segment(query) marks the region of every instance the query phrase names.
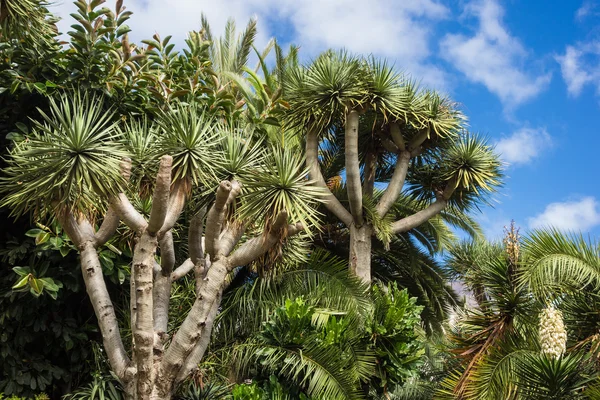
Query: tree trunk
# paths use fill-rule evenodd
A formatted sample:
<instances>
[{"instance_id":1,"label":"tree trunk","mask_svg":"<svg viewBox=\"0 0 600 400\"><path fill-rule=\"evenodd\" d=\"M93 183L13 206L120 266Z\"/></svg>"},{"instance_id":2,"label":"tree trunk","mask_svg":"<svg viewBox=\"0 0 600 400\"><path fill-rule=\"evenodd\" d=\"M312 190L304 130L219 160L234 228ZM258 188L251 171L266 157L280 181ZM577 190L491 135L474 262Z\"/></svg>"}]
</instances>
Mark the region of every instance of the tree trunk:
<instances>
[{"instance_id":1,"label":"tree trunk","mask_svg":"<svg viewBox=\"0 0 600 400\"><path fill-rule=\"evenodd\" d=\"M84 215L78 222L69 210L58 214L61 225L80 251L82 271L87 291L97 317L111 368L121 382L126 400L164 400L172 398L177 387L197 366L207 349L229 273L236 267L248 264L267 253L276 243L303 230L302 223L288 224L288 213L281 210L269 231L249 239L237 247L245 230L245 223L228 223L224 218L228 207L240 192L240 183L224 181L217 192L217 198L207 217L207 242L212 244L210 253L204 250L202 234L204 212L193 218L190 228L190 258L174 271L175 251L171 230L182 210L185 196L177 184L171 195L169 191L172 161L170 156L162 156L149 223L134 207L123 193L112 199L112 205L97 233ZM133 340L132 358L128 356L123 345L115 312L105 284L97 248L115 233L121 219L136 233L136 243L133 253L131 280L131 324ZM184 276L194 268L196 271L197 294L192 308L170 342L167 334L170 291L173 280ZM157 249L160 249L160 265L155 258Z\"/></svg>"},{"instance_id":2,"label":"tree trunk","mask_svg":"<svg viewBox=\"0 0 600 400\"><path fill-rule=\"evenodd\" d=\"M357 227L353 224L350 227L350 270L352 274L356 276L362 281L366 283L371 283L371 259L372 233L372 227L367 224Z\"/></svg>"}]
</instances>

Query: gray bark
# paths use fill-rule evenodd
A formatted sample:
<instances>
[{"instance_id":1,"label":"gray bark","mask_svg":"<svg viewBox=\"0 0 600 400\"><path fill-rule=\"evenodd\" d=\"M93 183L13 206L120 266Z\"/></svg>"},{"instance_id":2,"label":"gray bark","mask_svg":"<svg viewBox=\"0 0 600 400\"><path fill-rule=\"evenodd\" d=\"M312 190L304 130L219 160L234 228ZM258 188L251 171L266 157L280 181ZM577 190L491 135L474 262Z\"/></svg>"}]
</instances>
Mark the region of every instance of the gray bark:
<instances>
[{"instance_id":1,"label":"gray bark","mask_svg":"<svg viewBox=\"0 0 600 400\"><path fill-rule=\"evenodd\" d=\"M288 225L286 211L279 214L269 232L250 239L240 246L237 246L245 230L244 223L232 222L223 230L224 218L228 205L233 203L242 188L236 183L222 182L215 202L207 219L207 232L213 247L214 260L204 254L202 237L204 212L193 218L190 226L189 259L175 270L175 251L171 229L179 217L185 202L185 191L177 182L171 193L171 157L163 157L153 198L153 205L149 223L137 211L123 193L110 200L111 205L98 232L94 231L88 220L81 215L78 222L69 211L57 214L63 228L80 250L82 271L87 291L98 319L110 365L123 384L127 399L144 400L170 399L176 387L198 364L206 351L228 275L235 266L249 263L266 253L276 242L305 228L300 224ZM137 233L132 265L131 290L131 323L133 334L133 354L130 360L123 346L113 305L107 291L96 248L107 241L116 231L121 219ZM168 311L172 281L183 276L193 269L196 270L197 297L191 310L166 350L168 321ZM128 178L130 163L126 161L122 166L123 177ZM158 247L162 258L159 266L154 259Z\"/></svg>"},{"instance_id":2,"label":"gray bark","mask_svg":"<svg viewBox=\"0 0 600 400\"><path fill-rule=\"evenodd\" d=\"M330 191L324 179L320 168L318 154L318 147L319 145L317 132L312 129L308 131L306 139L306 164L309 169L309 178L315 182L317 186L321 187L325 194L324 203L326 208L335 215L342 222L347 226L351 226L353 219L350 213Z\"/></svg>"},{"instance_id":3,"label":"gray bark","mask_svg":"<svg viewBox=\"0 0 600 400\"><path fill-rule=\"evenodd\" d=\"M220 294L229 269L228 259L223 258L212 265L202 283L199 293L193 306L165 353L157 371L156 387L154 395L157 399L171 398L175 380L188 355L192 352L200 339L202 331L210 321L210 312Z\"/></svg>"},{"instance_id":4,"label":"gray bark","mask_svg":"<svg viewBox=\"0 0 600 400\"><path fill-rule=\"evenodd\" d=\"M355 225L361 226L364 223L362 205L362 190L358 147L359 125L359 113L355 110L350 110L346 115L345 138L345 156L346 178L346 185L350 210Z\"/></svg>"},{"instance_id":5,"label":"gray bark","mask_svg":"<svg viewBox=\"0 0 600 400\"><path fill-rule=\"evenodd\" d=\"M136 387L138 400L149 400L153 387L153 365L154 329L153 316L154 312L153 301L153 278L154 258L157 246L157 238L146 231L139 239L134 249L133 266L133 276L135 283L136 320L133 329L134 347L133 356L137 369L136 379L137 383Z\"/></svg>"},{"instance_id":6,"label":"gray bark","mask_svg":"<svg viewBox=\"0 0 600 400\"><path fill-rule=\"evenodd\" d=\"M447 201L441 198L430 205L424 209L414 214L397 221L392 224L392 231L395 233L401 233L406 232L422 224L441 212L447 205Z\"/></svg>"},{"instance_id":7,"label":"gray bark","mask_svg":"<svg viewBox=\"0 0 600 400\"><path fill-rule=\"evenodd\" d=\"M374 186L376 177L377 163L378 158L375 150L372 150L367 153L365 162L364 171L364 176L363 193L365 196L372 197L374 193Z\"/></svg>"},{"instance_id":8,"label":"gray bark","mask_svg":"<svg viewBox=\"0 0 600 400\"><path fill-rule=\"evenodd\" d=\"M102 245L106 243L116 232L118 228L120 223L120 219L118 215L114 210L111 205L108 209L101 225L97 232L95 234L95 243L97 247Z\"/></svg>"},{"instance_id":9,"label":"gray bark","mask_svg":"<svg viewBox=\"0 0 600 400\"><path fill-rule=\"evenodd\" d=\"M405 143L404 139L401 132L400 127L398 123L392 123L390 126L390 135L394 144L396 145L399 151L403 151L406 150Z\"/></svg>"},{"instance_id":10,"label":"gray bark","mask_svg":"<svg viewBox=\"0 0 600 400\"><path fill-rule=\"evenodd\" d=\"M176 269L172 272L171 277L171 281L175 281L181 278L186 275L193 269L195 264L192 262L190 258L188 258Z\"/></svg>"},{"instance_id":11,"label":"gray bark","mask_svg":"<svg viewBox=\"0 0 600 400\"><path fill-rule=\"evenodd\" d=\"M161 269L159 273L155 275L154 280L153 290L154 312L153 316L154 320L154 330L159 336L163 336L167 332L168 320L169 303L171 291L173 269L175 262L175 254L173 242L173 237L171 231L168 231L163 237L159 239L159 245L161 257Z\"/></svg>"},{"instance_id":12,"label":"gray bark","mask_svg":"<svg viewBox=\"0 0 600 400\"><path fill-rule=\"evenodd\" d=\"M206 325L202 330L200 339L189 356L188 356L178 374L175 381L176 385L181 382L195 370L202 359L210 342L212 331L216 317L218 313L219 307L221 300L220 294L219 297L215 302L208 316Z\"/></svg>"},{"instance_id":13,"label":"gray bark","mask_svg":"<svg viewBox=\"0 0 600 400\"><path fill-rule=\"evenodd\" d=\"M129 228L135 232L141 232L146 229L147 223L145 219L135 208L124 194L120 192L120 194L111 199L110 203L113 208L120 218Z\"/></svg>"},{"instance_id":14,"label":"gray bark","mask_svg":"<svg viewBox=\"0 0 600 400\"><path fill-rule=\"evenodd\" d=\"M150 235L155 235L162 227L166 217L169 206L169 201L171 181L172 157L166 155L161 158L154 191L151 214L146 229Z\"/></svg>"},{"instance_id":15,"label":"gray bark","mask_svg":"<svg viewBox=\"0 0 600 400\"><path fill-rule=\"evenodd\" d=\"M185 187L181 182L177 182L174 186L174 188L169 198L168 209L164 221L163 225L157 235L160 237L172 229L179 218L182 212L185 205L186 196Z\"/></svg>"},{"instance_id":16,"label":"gray bark","mask_svg":"<svg viewBox=\"0 0 600 400\"><path fill-rule=\"evenodd\" d=\"M371 281L371 251L373 230L367 223L362 226L357 228L355 225L351 225L350 230L350 272L364 282L369 284Z\"/></svg>"},{"instance_id":17,"label":"gray bark","mask_svg":"<svg viewBox=\"0 0 600 400\"><path fill-rule=\"evenodd\" d=\"M391 179L386 189L377 206L376 210L381 217L385 216L401 194L405 181L411 157L409 151L402 151L398 156L395 169Z\"/></svg>"},{"instance_id":18,"label":"gray bark","mask_svg":"<svg viewBox=\"0 0 600 400\"><path fill-rule=\"evenodd\" d=\"M206 208L203 208L191 219L188 232L188 249L191 260L193 264L197 263L199 260L204 258L203 228L204 219L206 212Z\"/></svg>"},{"instance_id":19,"label":"gray bark","mask_svg":"<svg viewBox=\"0 0 600 400\"><path fill-rule=\"evenodd\" d=\"M95 247L92 238L88 238L80 247L81 263L82 272L87 292L98 320L99 326L102 334L104 347L111 366L113 370L119 378L124 379L126 369L129 363L129 359L124 348L120 334L118 323L114 308L106 287L99 258Z\"/></svg>"},{"instance_id":20,"label":"gray bark","mask_svg":"<svg viewBox=\"0 0 600 400\"><path fill-rule=\"evenodd\" d=\"M205 239L205 251L211 258L211 260L215 260L218 248L218 241L222 228L225 216L227 201L232 190L232 184L228 181L222 181L218 187L215 201L209 211L207 215Z\"/></svg>"}]
</instances>

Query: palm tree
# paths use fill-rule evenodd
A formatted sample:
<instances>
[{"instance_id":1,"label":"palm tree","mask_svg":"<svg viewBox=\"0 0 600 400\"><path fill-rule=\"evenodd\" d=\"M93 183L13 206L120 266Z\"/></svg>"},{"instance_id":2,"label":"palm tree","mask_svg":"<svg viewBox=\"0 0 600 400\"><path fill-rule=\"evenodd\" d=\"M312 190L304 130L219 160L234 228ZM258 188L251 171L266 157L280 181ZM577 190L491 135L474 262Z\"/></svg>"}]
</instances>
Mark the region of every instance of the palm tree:
<instances>
[{"instance_id":1,"label":"palm tree","mask_svg":"<svg viewBox=\"0 0 600 400\"><path fill-rule=\"evenodd\" d=\"M528 292L517 284L517 267L521 257L518 231L513 224L506 234L504 246L482 242L461 243L450 249L447 264L475 295L478 307L459 310L454 322L451 326L450 339L452 343L451 351L459 356L460 363L449 374L442 384L437 396L443 398L475 399L518 398L515 386L517 374L514 358L522 351L527 352L535 351L537 332L536 317L540 306L531 297Z\"/></svg>"}]
</instances>

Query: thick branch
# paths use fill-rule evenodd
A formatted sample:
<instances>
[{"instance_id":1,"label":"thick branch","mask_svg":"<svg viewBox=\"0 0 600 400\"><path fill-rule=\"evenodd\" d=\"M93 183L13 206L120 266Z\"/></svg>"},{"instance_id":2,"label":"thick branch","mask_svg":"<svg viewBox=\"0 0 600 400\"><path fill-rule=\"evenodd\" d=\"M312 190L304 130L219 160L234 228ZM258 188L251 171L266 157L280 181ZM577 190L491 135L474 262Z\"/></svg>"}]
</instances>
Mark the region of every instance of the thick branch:
<instances>
[{"instance_id":1,"label":"thick branch","mask_svg":"<svg viewBox=\"0 0 600 400\"><path fill-rule=\"evenodd\" d=\"M161 157L159 169L157 174L153 197L152 207L148 224L147 230L150 235L155 235L163 225L168 211L171 181L171 173L173 160L171 156L165 155Z\"/></svg>"},{"instance_id":2,"label":"thick branch","mask_svg":"<svg viewBox=\"0 0 600 400\"><path fill-rule=\"evenodd\" d=\"M96 247L101 246L107 242L116 232L120 223L120 219L118 215L114 210L112 206L109 206L105 216L101 225L97 232L95 234L95 241Z\"/></svg>"},{"instance_id":3,"label":"thick branch","mask_svg":"<svg viewBox=\"0 0 600 400\"><path fill-rule=\"evenodd\" d=\"M145 231L134 248L133 267L133 275L135 283L135 299L137 311L136 320L133 327L134 349L134 357L137 368L137 393L142 398L147 398L152 391L153 383L153 347L154 343L153 304L153 274L154 258L157 246L157 238Z\"/></svg>"},{"instance_id":4,"label":"thick branch","mask_svg":"<svg viewBox=\"0 0 600 400\"><path fill-rule=\"evenodd\" d=\"M61 210L57 212L57 218L62 228L74 244L79 247L83 244L84 239L84 235L79 226L72 213L68 210Z\"/></svg>"},{"instance_id":5,"label":"thick branch","mask_svg":"<svg viewBox=\"0 0 600 400\"><path fill-rule=\"evenodd\" d=\"M129 360L121 339L117 318L104 279L101 266L93 240L90 238L81 246L81 264L82 272L87 292L97 317L99 326L102 334L104 347L110 363L111 367L118 377L123 380L125 377L125 373Z\"/></svg>"},{"instance_id":6,"label":"thick branch","mask_svg":"<svg viewBox=\"0 0 600 400\"><path fill-rule=\"evenodd\" d=\"M407 151L402 151L397 158L397 163L392 177L386 189L377 206L377 211L380 216L385 216L400 195L402 191L410 162L410 153Z\"/></svg>"},{"instance_id":7,"label":"thick branch","mask_svg":"<svg viewBox=\"0 0 600 400\"><path fill-rule=\"evenodd\" d=\"M374 187L376 175L377 161L377 155L374 149L367 153L365 162L364 171L364 178L363 193L367 196L372 197L374 192Z\"/></svg>"},{"instance_id":8,"label":"thick branch","mask_svg":"<svg viewBox=\"0 0 600 400\"><path fill-rule=\"evenodd\" d=\"M123 222L135 232L141 232L146 228L147 224L145 219L135 208L124 193L120 193L109 200L109 201L112 208ZM121 174L126 181L129 181L131 174L131 160L127 158L120 162Z\"/></svg>"},{"instance_id":9,"label":"thick branch","mask_svg":"<svg viewBox=\"0 0 600 400\"><path fill-rule=\"evenodd\" d=\"M458 178L454 175L446 184L446 186L442 192L436 194L437 200L424 209L412 215L395 222L392 225L392 229L393 233L399 233L406 232L420 225L441 212L447 205L450 198L456 189L458 184Z\"/></svg>"},{"instance_id":10,"label":"thick branch","mask_svg":"<svg viewBox=\"0 0 600 400\"><path fill-rule=\"evenodd\" d=\"M187 376L197 368L199 363L202 359L207 348L210 343L212 330L214 325L215 318L216 318L221 300L220 295L213 305L208 316L206 325L201 332L200 338L193 350L186 359L177 376L175 383L178 384L187 378Z\"/></svg>"},{"instance_id":11,"label":"thick branch","mask_svg":"<svg viewBox=\"0 0 600 400\"><path fill-rule=\"evenodd\" d=\"M186 193L184 185L180 182L176 182L174 189L169 198L169 203L166 216L163 225L158 233L159 237L174 227L182 212L185 205Z\"/></svg>"},{"instance_id":12,"label":"thick branch","mask_svg":"<svg viewBox=\"0 0 600 400\"><path fill-rule=\"evenodd\" d=\"M241 224L232 223L226 230L220 239L219 253L223 256L228 256L240 240L245 230L245 224Z\"/></svg>"},{"instance_id":13,"label":"thick branch","mask_svg":"<svg viewBox=\"0 0 600 400\"><path fill-rule=\"evenodd\" d=\"M233 203L237 197L241 192L241 187L242 189L241 183L235 180L231 181L231 190L228 197L226 204L227 205L229 205Z\"/></svg>"},{"instance_id":14,"label":"thick branch","mask_svg":"<svg viewBox=\"0 0 600 400\"><path fill-rule=\"evenodd\" d=\"M393 143L397 146L398 150L403 151L406 149L405 144L405 142L401 132L400 127L398 123L392 123L390 126L390 136L392 137Z\"/></svg>"},{"instance_id":15,"label":"thick branch","mask_svg":"<svg viewBox=\"0 0 600 400\"><path fill-rule=\"evenodd\" d=\"M342 222L347 226L352 225L352 216L348 211L331 192L326 183L321 172L318 156L318 137L317 132L311 129L308 132L306 139L306 163L309 170L309 178L325 191L325 207L337 217Z\"/></svg>"},{"instance_id":16,"label":"thick branch","mask_svg":"<svg viewBox=\"0 0 600 400\"><path fill-rule=\"evenodd\" d=\"M171 281L175 281L181 278L186 275L193 269L195 264L190 260L192 259L188 258L178 267L171 273Z\"/></svg>"},{"instance_id":17,"label":"thick branch","mask_svg":"<svg viewBox=\"0 0 600 400\"><path fill-rule=\"evenodd\" d=\"M188 246L189 254L191 261L195 264L199 259L204 258L204 247L203 226L204 218L206 214L206 208L204 207L191 219L188 234Z\"/></svg>"},{"instance_id":18,"label":"thick branch","mask_svg":"<svg viewBox=\"0 0 600 400\"><path fill-rule=\"evenodd\" d=\"M424 209L414 214L397 221L392 224L392 229L393 233L401 233L406 232L422 224L431 218L438 214L445 208L447 204L447 200L440 198L430 205Z\"/></svg>"},{"instance_id":19,"label":"thick branch","mask_svg":"<svg viewBox=\"0 0 600 400\"><path fill-rule=\"evenodd\" d=\"M386 137L381 137L381 142L384 148L389 152L395 154L399 153L401 151L391 140Z\"/></svg>"},{"instance_id":20,"label":"thick branch","mask_svg":"<svg viewBox=\"0 0 600 400\"><path fill-rule=\"evenodd\" d=\"M218 246L218 239L221 233L226 211L226 207L227 201L232 190L232 184L228 181L222 181L217 190L215 202L214 202L207 215L205 241L206 251L210 256L212 261L216 259L216 253Z\"/></svg>"},{"instance_id":21,"label":"thick branch","mask_svg":"<svg viewBox=\"0 0 600 400\"><path fill-rule=\"evenodd\" d=\"M212 264L208 256L205 258L201 258L194 266L194 275L196 294L199 294L205 277Z\"/></svg>"},{"instance_id":22,"label":"thick branch","mask_svg":"<svg viewBox=\"0 0 600 400\"><path fill-rule=\"evenodd\" d=\"M257 237L239 248L229 257L223 257L216 261L208 268L204 279L200 280L195 303L166 352L159 367L156 383L159 395L166 396L172 389L173 381L187 375L186 369L191 365L196 363L198 358L202 356L206 345L202 340L209 340L210 330L214 324L214 315L217 311L228 274L236 263L248 263L266 252L285 232L285 228L295 234L301 230L302 226L298 224L287 227L287 212L282 212L277 217L272 227L271 232L264 237Z\"/></svg>"},{"instance_id":23,"label":"thick branch","mask_svg":"<svg viewBox=\"0 0 600 400\"><path fill-rule=\"evenodd\" d=\"M147 224L145 219L135 208L124 193L121 193L110 200L110 204L121 220L131 229L136 232L141 232L146 228Z\"/></svg>"},{"instance_id":24,"label":"thick branch","mask_svg":"<svg viewBox=\"0 0 600 400\"><path fill-rule=\"evenodd\" d=\"M155 331L161 333L167 332L169 304L171 289L171 278L172 272L175 262L175 255L172 232L170 230L159 239L159 243L161 258L161 269L160 273L156 275L153 287L153 293L154 311L153 315Z\"/></svg>"},{"instance_id":25,"label":"thick branch","mask_svg":"<svg viewBox=\"0 0 600 400\"><path fill-rule=\"evenodd\" d=\"M355 110L350 110L346 116L345 139L345 156L346 178L346 185L350 210L355 225L361 226L363 224L362 193L358 145L359 127L359 113Z\"/></svg>"},{"instance_id":26,"label":"thick branch","mask_svg":"<svg viewBox=\"0 0 600 400\"><path fill-rule=\"evenodd\" d=\"M236 249L230 257L230 265L232 268L250 263L268 251L277 241L286 236L285 228L287 228L287 212L284 211L279 213L269 233L251 239Z\"/></svg>"},{"instance_id":27,"label":"thick branch","mask_svg":"<svg viewBox=\"0 0 600 400\"><path fill-rule=\"evenodd\" d=\"M158 394L167 399L172 390L174 381L186 359L192 352L201 338L203 329L214 322L210 317L214 307L218 307L219 301L225 280L229 270L228 260L224 257L213 264L203 279L193 306L165 353L158 369L156 383Z\"/></svg>"},{"instance_id":28,"label":"thick branch","mask_svg":"<svg viewBox=\"0 0 600 400\"><path fill-rule=\"evenodd\" d=\"M81 233L85 238L94 238L95 234L95 230L94 228L89 221L83 214L79 213L76 219L78 225Z\"/></svg>"},{"instance_id":29,"label":"thick branch","mask_svg":"<svg viewBox=\"0 0 600 400\"><path fill-rule=\"evenodd\" d=\"M408 148L409 152L418 148L429 138L430 134L430 129L428 126L427 128L421 129L409 143Z\"/></svg>"}]
</instances>

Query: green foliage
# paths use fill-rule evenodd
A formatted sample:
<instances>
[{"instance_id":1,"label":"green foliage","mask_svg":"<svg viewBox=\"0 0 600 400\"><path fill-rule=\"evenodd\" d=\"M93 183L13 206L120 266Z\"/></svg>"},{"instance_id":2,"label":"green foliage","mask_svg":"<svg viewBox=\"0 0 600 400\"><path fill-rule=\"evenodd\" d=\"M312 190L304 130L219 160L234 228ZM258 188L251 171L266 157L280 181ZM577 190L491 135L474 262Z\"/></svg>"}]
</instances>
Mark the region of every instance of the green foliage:
<instances>
[{"instance_id":1,"label":"green foliage","mask_svg":"<svg viewBox=\"0 0 600 400\"><path fill-rule=\"evenodd\" d=\"M174 157L175 177L201 204L220 179L239 179L244 189L236 206L251 228L269 227L276 214L286 209L291 222L313 227L329 217L317 211L322 193L309 182L301 153L303 127L315 125L332 146L331 177L343 173L344 114L352 107L361 109L361 161L366 149L376 149L383 172L378 171L378 182L389 182L397 155L383 149L383 139L389 139L389 123L398 123L406 143L427 136L422 152L408 174L409 187L391 211L397 219L424 209L449 182L457 186L450 209L408 234L393 235L390 229L391 217L378 217L374 204L364 204L367 217L388 253L375 246L376 276L391 284L376 286L372 293L347 273L346 264L307 245L307 237L297 238L276 248L287 254L260 261L267 267L243 266L235 270L214 333L213 355L229 362L224 354L234 347L239 359L238 374L256 378L256 384L235 386L232 397L254 399L363 398L371 385L371 396L387 396L418 385L415 375L427 367L421 336L416 335L422 311L430 332L444 320L446 305L457 303L446 282L447 274L433 257L455 238L447 226L456 226L474 235L478 228L465 212L499 184L500 168L490 147L476 136L462 135L463 117L451 100L434 92L421 90L384 61L328 51L306 67L299 66L296 46L286 53L273 41L259 55L256 69L247 67L257 29L253 20L239 36L232 20L228 22L223 38L214 38L204 16L201 32L191 32L180 52L168 37L155 36L142 42L145 48L129 42L128 13L119 1L113 11L100 0L78 0L68 44L61 46L45 2L34 0L1 0L8 13L0 15L0 134L10 133L10 148L2 186L3 202L18 216L33 211L37 220L46 210L64 206L92 216L105 210L107 197L123 189L118 162L127 155L133 159L132 193L136 207L144 213L151 209L150 190L158 156L169 153ZM27 232L33 240L16 243L4 252L11 266L0 271L2 279L0 360L8 378L0 381L0 390L27 395L60 382L77 387L89 377L89 341L98 338L89 304L84 299L73 247L62 231L49 224ZM127 239L99 248L99 260L119 299L127 296L129 245ZM74 399L120 398L118 386L108 375L97 373L90 384L69 396ZM194 297L193 283L185 282L173 290L171 334ZM343 253L347 235L329 222L312 240L322 240ZM217 384L190 388L184 398L224 398L225 388ZM272 71L266 60L271 49L276 53ZM185 242L185 232L176 231L176 241ZM212 359L212 371L223 372ZM495 270L496 278L507 270ZM500 294L501 284L491 289Z\"/></svg>"},{"instance_id":2,"label":"green foliage","mask_svg":"<svg viewBox=\"0 0 600 400\"><path fill-rule=\"evenodd\" d=\"M73 393L63 397L63 400L122 400L123 397L119 382L113 376L94 373L92 382L87 385L74 391Z\"/></svg>"},{"instance_id":3,"label":"green foliage","mask_svg":"<svg viewBox=\"0 0 600 400\"><path fill-rule=\"evenodd\" d=\"M231 399L231 389L230 385L221 384L213 382L209 382L200 384L190 383L185 390L183 390L181 395L176 397L179 400L206 400Z\"/></svg>"},{"instance_id":4,"label":"green foliage","mask_svg":"<svg viewBox=\"0 0 600 400\"><path fill-rule=\"evenodd\" d=\"M263 385L272 374L287 388L298 392L290 398L303 394L317 398L362 398L365 394L363 387L370 386L382 394L387 388L402 384L407 378L416 374L424 354L418 332L422 307L416 306L416 300L395 285L378 287L368 296L359 282L349 276L345 263L320 251L312 255L308 262L264 278L253 278L225 297L213 351L218 354L220 348L226 349L235 348L233 361L239 377L251 377L257 381L257 387L266 390Z\"/></svg>"},{"instance_id":5,"label":"green foliage","mask_svg":"<svg viewBox=\"0 0 600 400\"><path fill-rule=\"evenodd\" d=\"M596 293L600 284L600 266L599 262L600 256L598 245L590 240L586 240L581 234L566 234L554 229L534 231L524 239L524 246L528 255L520 279L523 285L529 286L533 292L542 297L552 292L579 290L586 287L593 288Z\"/></svg>"},{"instance_id":6,"label":"green foliage","mask_svg":"<svg viewBox=\"0 0 600 400\"><path fill-rule=\"evenodd\" d=\"M233 399L238 400L262 400L266 395L263 389L260 388L256 382L250 384L236 385L232 391Z\"/></svg>"},{"instance_id":7,"label":"green foliage","mask_svg":"<svg viewBox=\"0 0 600 400\"><path fill-rule=\"evenodd\" d=\"M19 240L13 239L1 250L2 259L0 265L0 341L0 392L10 395L33 397L36 392L45 391L53 395L60 392L60 387L79 384L85 379L90 370L86 362L91 356L90 341L99 340L97 330L93 324L93 312L87 300L74 252L64 255L51 247L46 247L50 241L37 245L31 237ZM23 279L11 269L16 265L27 265L27 269L16 268L20 273L27 273L24 291L12 289L13 284ZM31 294L35 287L49 295ZM52 282L57 288L45 284ZM37 283L30 287L34 278Z\"/></svg>"},{"instance_id":8,"label":"green foliage","mask_svg":"<svg viewBox=\"0 0 600 400\"><path fill-rule=\"evenodd\" d=\"M314 182L306 179L308 172L304 165L303 158L291 149L273 147L266 157L263 165L248 174L244 181L247 192L243 199L241 214L247 217L259 215L264 216L266 226L270 227L280 212L286 211L291 221L297 221L306 227L319 227L316 209L319 201L324 196L324 190L314 186Z\"/></svg>"},{"instance_id":9,"label":"green foliage","mask_svg":"<svg viewBox=\"0 0 600 400\"><path fill-rule=\"evenodd\" d=\"M523 399L566 399L585 398L584 389L597 379L598 373L595 369L589 355L585 353L572 353L559 358L553 358L540 354L528 354L518 360L517 374L520 378L519 387L522 391Z\"/></svg>"},{"instance_id":10,"label":"green foliage","mask_svg":"<svg viewBox=\"0 0 600 400\"><path fill-rule=\"evenodd\" d=\"M367 321L366 333L370 339L369 348L378 355L377 372L378 377L381 381L381 386L386 387L390 384L401 383L407 378L414 375L424 351L419 343L417 333L420 322L420 315L423 308L416 305L417 299L409 297L407 290L400 290L395 282L385 286L373 286L374 312Z\"/></svg>"},{"instance_id":11,"label":"green foliage","mask_svg":"<svg viewBox=\"0 0 600 400\"><path fill-rule=\"evenodd\" d=\"M196 185L203 184L211 185L215 180L216 172L222 161L218 149L221 140L224 135L219 134L224 130L215 120L198 105L189 105L181 104L161 113L158 123L162 131L160 143L158 145L163 154L170 154L173 158L174 180L188 179Z\"/></svg>"},{"instance_id":12,"label":"green foliage","mask_svg":"<svg viewBox=\"0 0 600 400\"><path fill-rule=\"evenodd\" d=\"M72 96L63 95L58 102L50 99L51 112L49 116L40 110L45 123L35 122L33 131L24 141L17 143L10 153L2 180L3 206L9 207L14 215L18 216L32 210L42 211L64 207L88 212L98 209L98 198L112 195L120 191L123 183L119 168L120 161L126 154L119 146L110 113L103 112L101 99L78 95Z\"/></svg>"},{"instance_id":13,"label":"green foliage","mask_svg":"<svg viewBox=\"0 0 600 400\"><path fill-rule=\"evenodd\" d=\"M308 396L291 388L285 386L278 380L276 376L271 375L268 380L264 381L260 387L257 382L239 384L235 385L232 394L233 396L233 400L291 400L295 399L302 400L312 400Z\"/></svg>"},{"instance_id":14,"label":"green foliage","mask_svg":"<svg viewBox=\"0 0 600 400\"><path fill-rule=\"evenodd\" d=\"M502 183L502 165L492 146L482 137L465 131L457 134L454 140L445 140L439 145L428 150L421 155L410 170L407 179L411 182L408 192L415 200L428 204L436 199L436 194L449 189L453 190L449 200L451 206L461 210L470 210L482 203L489 203L488 197L494 193Z\"/></svg>"},{"instance_id":15,"label":"green foliage","mask_svg":"<svg viewBox=\"0 0 600 400\"><path fill-rule=\"evenodd\" d=\"M0 394L0 400L50 400L50 399L47 394L44 393L38 394L32 397L26 398L28 397L21 397L14 395L9 396L11 397L5 397L1 392Z\"/></svg>"}]
</instances>

